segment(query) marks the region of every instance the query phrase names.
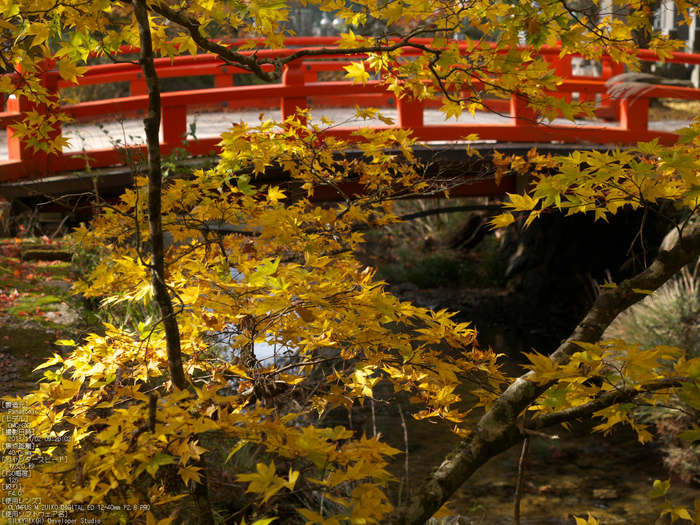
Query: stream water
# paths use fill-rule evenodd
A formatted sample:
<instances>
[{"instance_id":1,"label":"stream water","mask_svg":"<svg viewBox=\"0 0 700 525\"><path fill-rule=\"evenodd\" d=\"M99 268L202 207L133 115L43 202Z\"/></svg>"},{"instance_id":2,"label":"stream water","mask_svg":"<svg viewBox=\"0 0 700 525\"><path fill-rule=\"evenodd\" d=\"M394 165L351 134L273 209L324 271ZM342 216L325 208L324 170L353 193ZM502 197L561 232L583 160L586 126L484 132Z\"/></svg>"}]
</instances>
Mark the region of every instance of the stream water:
<instances>
[{"instance_id":1,"label":"stream water","mask_svg":"<svg viewBox=\"0 0 700 525\"><path fill-rule=\"evenodd\" d=\"M660 452L656 444L640 445L633 430L621 428L609 436L590 432L594 424L581 422L574 425L570 431L557 427L546 431L561 436L557 442L533 437L528 452L524 494L521 505L521 524L528 525L574 524L574 515L585 518L589 512L604 524L621 524L630 525L671 523L667 518L659 519L659 499L649 500L646 496L656 479L667 480L669 476L664 469ZM457 515L463 516L460 523L485 523L493 525L511 525L513 521L513 503L521 446L517 446L490 461L459 489L448 506ZM416 420L407 415L405 419L408 437L408 476L410 489L415 490L457 443L458 439L446 425ZM522 373L521 364L527 360L521 354L533 347L543 353L552 351L559 343L548 338L513 333L506 330L481 330L479 339L482 346L491 345L498 352L508 355L504 366L510 374ZM375 403L375 420L377 430L390 445L401 450L405 450L405 435L397 407ZM692 509L694 498L700 498L700 485L689 486L678 480L673 480L669 498L674 505L685 505ZM398 479L406 478L404 454L397 456L391 465L391 471ZM366 421L369 435L372 431L372 422ZM474 423L481 414L474 414ZM365 417L372 418L366 411Z\"/></svg>"},{"instance_id":2,"label":"stream water","mask_svg":"<svg viewBox=\"0 0 700 525\"><path fill-rule=\"evenodd\" d=\"M574 524L574 516L586 518L588 513L599 519L601 524L637 525L671 523L667 516L660 520L659 500L649 500L646 496L656 479L668 479L658 446L652 443L645 446L638 443L636 433L627 428L619 428L610 436L590 432L594 424L581 422L573 425L570 432L559 426L546 432L560 436L557 442L533 437L528 453L524 493L521 504L521 525ZM374 417L368 405L354 416L365 420L350 423L349 427L361 426L369 436L375 429L389 445L403 451L408 441L408 487L414 491L459 441L447 425L426 420L418 421L406 414L402 420L396 404L375 403ZM517 446L490 461L459 489L448 506L461 519L460 524L512 525L513 521L513 504L521 446ZM503 366L508 375L517 377L523 372L522 365L529 361L522 355L534 349L548 355L559 345L560 338L548 337L542 329L538 334L508 329L508 311L514 307L506 304L496 309L501 321L498 327L477 326L480 346L492 346L496 352L504 355ZM691 486L674 479L669 497L674 505L685 505L692 509L694 500L700 497L700 485ZM392 462L389 469L399 479L406 479L406 456L400 453ZM259 360L269 358L276 352L272 346L258 343L255 350ZM379 384L374 391L378 399L391 397L393 390L389 386ZM482 413L474 413L471 423L476 424ZM393 499L400 502L401 494L395 493ZM405 496L405 482L401 489ZM466 387L463 393L469 396Z\"/></svg>"}]
</instances>

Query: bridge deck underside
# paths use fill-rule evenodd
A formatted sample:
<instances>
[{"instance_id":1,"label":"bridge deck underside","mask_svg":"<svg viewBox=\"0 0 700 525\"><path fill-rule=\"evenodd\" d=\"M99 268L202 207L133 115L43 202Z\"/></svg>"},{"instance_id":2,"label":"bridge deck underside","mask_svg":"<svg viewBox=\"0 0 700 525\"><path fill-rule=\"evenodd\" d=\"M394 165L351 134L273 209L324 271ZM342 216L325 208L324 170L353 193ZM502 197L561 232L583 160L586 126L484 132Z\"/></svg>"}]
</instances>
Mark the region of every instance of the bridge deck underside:
<instances>
[{"instance_id":1,"label":"bridge deck underside","mask_svg":"<svg viewBox=\"0 0 700 525\"><path fill-rule=\"evenodd\" d=\"M521 144L495 144L477 143L470 146L481 154L481 158L466 155L464 144L434 144L429 147L421 146L415 148L416 156L424 167L425 178L443 181L451 196L502 196L506 193L518 193L528 186L528 178L507 174L496 185L492 160L493 153L496 149L504 155L526 155L533 147L543 154L565 155L581 149L582 145L541 143ZM124 189L133 185L133 176L139 167L136 165L70 173L48 177L0 183L0 193L9 199L51 199L59 197L85 195L97 193L102 197L118 197ZM288 195L293 194L295 190L288 173L278 166L272 166L253 180L257 184L278 185L288 190ZM341 194L330 187L320 187L315 190L312 200L322 202L343 200ZM344 194L350 196L362 194L362 187L351 178L340 186ZM217 157L203 157L184 160L182 165L193 168L207 162L216 162ZM613 146L587 145L588 150L607 150ZM351 159L360 155L359 150L349 150L345 157Z\"/></svg>"}]
</instances>

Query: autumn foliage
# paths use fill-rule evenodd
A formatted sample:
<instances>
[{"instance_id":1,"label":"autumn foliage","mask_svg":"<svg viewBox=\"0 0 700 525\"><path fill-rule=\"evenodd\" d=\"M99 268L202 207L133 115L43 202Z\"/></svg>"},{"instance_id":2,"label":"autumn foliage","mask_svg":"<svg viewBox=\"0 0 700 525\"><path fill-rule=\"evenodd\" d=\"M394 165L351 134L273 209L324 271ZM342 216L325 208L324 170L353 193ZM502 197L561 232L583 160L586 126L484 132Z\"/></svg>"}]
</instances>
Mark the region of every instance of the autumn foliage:
<instances>
[{"instance_id":1,"label":"autumn foliage","mask_svg":"<svg viewBox=\"0 0 700 525\"><path fill-rule=\"evenodd\" d=\"M599 430L607 432L620 423L631 425L644 443L652 436L635 418L634 404L657 405L675 394L690 406L699 407L700 360L687 358L682 349L663 347L643 351L620 340L598 341L620 311L652 292L700 254L700 235L676 223L683 239L630 281L609 285L574 333L551 357L532 352L530 372L518 380L502 375L494 352L476 345L477 334L468 323L455 323L447 311L433 312L396 299L352 256L366 229L394 222L391 201L407 196L449 193L451 181L426 178L414 155L410 131L361 129L345 140L322 134L332 123L303 112L280 123L239 124L223 135L218 166L163 181L158 150L158 87L152 66L153 54L215 53L270 82L280 78L284 65L303 56L342 52L358 60L346 70L353 82L366 82L371 72L382 73L388 87L400 97L442 97L446 118L480 109L484 96L519 96L544 119L593 113L593 106L552 95L560 80L537 49L560 43L563 55L576 53L595 61L605 53L635 70L638 35L663 59L681 44L653 32L644 2L613 2L614 11L627 10L624 19L595 7L573 8L565 2L347 2L315 0L310 4L347 22L335 48L306 50L278 59L260 59L249 53L261 40L271 49L285 46L287 5L279 0L144 2L2 0L3 60L21 73L21 83L0 76L0 89L54 110L58 104L41 83L45 60L56 60L63 79L78 79L88 56L115 54L123 44L139 48L151 104L146 123L149 140L148 165L116 204L105 205L95 223L74 233L85 250L96 245L110 254L75 289L109 307L126 302L141 305L154 315L135 326L109 326L81 341L62 341L74 351L46 362L46 379L22 401L33 409L30 423L36 435L61 439L34 451L37 466L23 483L24 497L70 506L69 515L111 524L225 523L268 523L279 516L281 498L298 503L286 523L419 524L439 512L451 494L488 458L551 426L589 416L601 418ZM499 167L533 175L534 183L527 195L510 195L509 211L493 219L492 225L503 228L521 218L526 226L551 207L604 219L625 207L648 207L668 199L693 215L697 209L700 124L694 123L670 149L651 142L632 150L553 157L534 154ZM359 436L340 425L312 424L319 416L369 401L378 382L388 383L417 409L413 417L437 419L464 441L415 494L395 509L388 495L387 458L399 453L376 437ZM217 466L206 463L217 445L231 462L248 446L261 450L264 458L229 482L251 496L244 509L227 509L207 490ZM52 151L66 143L64 137L45 139L62 115L49 111L49 118L33 113L14 129L36 149ZM255 178L272 165L283 167L293 182L286 187L261 185ZM215 39L220 27L249 37L249 43L235 50ZM322 206L309 199L322 186L340 191L341 203ZM466 410L455 390L466 379L475 384L476 405ZM383 36L363 36L362 25L369 19L383 20L388 29ZM469 52L460 53L454 38L469 26L481 35L467 39ZM664 512L696 523L700 515L667 503ZM410 45L424 51L416 60L402 60L401 49ZM359 108L356 118L388 120L373 109ZM468 410L485 411L477 426L464 423ZM346 196L340 184L352 179L363 191ZM277 359L260 359L261 345L276 347ZM664 497L669 486L658 481L650 495ZM321 504L307 505L301 495L321 494ZM361 151L356 158L345 157L350 144ZM678 2L685 17L690 5Z\"/></svg>"}]
</instances>

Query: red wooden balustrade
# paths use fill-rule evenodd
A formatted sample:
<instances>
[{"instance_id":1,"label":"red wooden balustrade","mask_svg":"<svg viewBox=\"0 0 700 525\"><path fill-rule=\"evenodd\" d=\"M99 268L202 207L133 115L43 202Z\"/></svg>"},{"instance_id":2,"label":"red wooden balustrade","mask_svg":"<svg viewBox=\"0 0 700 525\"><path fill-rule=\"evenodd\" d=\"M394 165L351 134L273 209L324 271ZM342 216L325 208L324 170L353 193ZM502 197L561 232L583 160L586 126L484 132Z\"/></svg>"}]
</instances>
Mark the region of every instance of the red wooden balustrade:
<instances>
[{"instance_id":1,"label":"red wooden balustrade","mask_svg":"<svg viewBox=\"0 0 700 525\"><path fill-rule=\"evenodd\" d=\"M661 97L700 100L700 90L671 86L652 86L643 94L633 98L613 99L607 96L606 80L623 71L610 58L604 58L602 77L572 76L571 56L559 58L560 48L546 47L540 53L554 65L555 73L564 79L555 95L571 99L575 93L581 101L602 98L599 115L619 121L617 126L602 123L583 126L535 125L532 120L533 112L521 98L515 96L510 100L484 101L493 109L511 116L501 124L459 123L452 121L437 125L425 125L424 110L438 102L396 98L378 81L370 81L364 86L345 81L318 82L318 73L324 71L343 71L343 66L351 63L342 55L297 61L286 66L280 85L233 86L233 74L245 73L211 55L181 56L155 60L159 75L164 78L170 77L214 75L215 88L162 94L163 151L166 155L176 147L182 147L182 139L187 130L187 108L198 105L225 105L229 108L269 106L277 100L282 119L292 115L297 108L313 107L317 103L338 106L397 106L397 126L411 129L420 141L458 141L471 134L477 134L481 139L502 142L584 143L624 145L659 138L660 143L671 144L678 140L675 134L648 129L649 98ZM6 111L0 114L0 124L7 127L10 160L0 162L0 181L83 170L88 167L97 168L124 164L123 155L112 149L95 150L49 155L35 152L13 134L11 125L31 109L42 110L23 99L9 98ZM79 81L81 85L129 81L131 90L129 97L62 106L61 110L79 121L116 115L133 114L147 109L147 97L140 69L136 64L120 63L91 66ZM216 149L221 138L201 138L186 145L191 155L205 155ZM43 74L45 85L53 92L69 86L49 64ZM288 40L290 46L330 46L337 39L330 38L297 38ZM675 53L669 62L700 64L700 54ZM287 56L299 49L281 50L258 49L257 56ZM327 131L331 135L351 137L352 127ZM656 62L657 56L643 49L640 58ZM419 51L405 49L404 58Z\"/></svg>"}]
</instances>

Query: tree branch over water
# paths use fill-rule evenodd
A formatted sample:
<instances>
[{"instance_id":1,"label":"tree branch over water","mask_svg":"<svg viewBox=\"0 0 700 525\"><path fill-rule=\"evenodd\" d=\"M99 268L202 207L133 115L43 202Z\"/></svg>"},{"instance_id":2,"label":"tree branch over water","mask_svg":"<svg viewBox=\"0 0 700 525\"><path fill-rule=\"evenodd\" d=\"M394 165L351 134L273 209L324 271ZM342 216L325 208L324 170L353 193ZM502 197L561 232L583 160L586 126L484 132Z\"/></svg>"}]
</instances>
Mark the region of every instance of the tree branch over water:
<instances>
[{"instance_id":1,"label":"tree branch over water","mask_svg":"<svg viewBox=\"0 0 700 525\"><path fill-rule=\"evenodd\" d=\"M489 412L485 414L476 427L450 454L421 487L417 488L412 495L389 516L385 523L389 525L419 525L424 523L488 460L522 441L524 437L517 426L521 414L551 386L553 382L542 385L533 382L534 372L529 372L519 378L503 393ZM633 290L657 290L684 267L700 258L700 231L682 239L675 247L668 251L662 251L647 269L614 289L605 289L599 296L593 306L568 339L552 354L551 359L558 364L565 364L581 348L575 342L597 343L609 324L622 312L646 296ZM543 424L538 423L539 417L526 426L536 430L575 419L613 404L621 398L630 398L645 391L668 388L679 384L684 378L673 378L639 390L624 386L619 392L609 394L578 409L565 412L563 416L552 414L540 416Z\"/></svg>"}]
</instances>

